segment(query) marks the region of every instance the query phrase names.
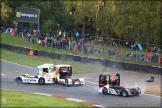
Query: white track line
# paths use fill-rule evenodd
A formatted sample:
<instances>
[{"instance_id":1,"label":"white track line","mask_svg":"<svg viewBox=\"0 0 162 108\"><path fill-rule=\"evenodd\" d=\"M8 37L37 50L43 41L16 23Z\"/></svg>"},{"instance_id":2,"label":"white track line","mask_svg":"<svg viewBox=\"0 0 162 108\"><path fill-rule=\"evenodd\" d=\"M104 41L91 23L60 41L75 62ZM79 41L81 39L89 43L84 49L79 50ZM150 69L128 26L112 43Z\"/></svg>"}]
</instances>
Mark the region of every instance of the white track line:
<instances>
[{"instance_id":1,"label":"white track line","mask_svg":"<svg viewBox=\"0 0 162 108\"><path fill-rule=\"evenodd\" d=\"M16 63L5 60L1 59L3 61L4 61L14 64L26 67L34 69L37 69L35 68L23 65Z\"/></svg>"},{"instance_id":2,"label":"white track line","mask_svg":"<svg viewBox=\"0 0 162 108\"><path fill-rule=\"evenodd\" d=\"M5 74L1 74L3 76L7 76Z\"/></svg>"},{"instance_id":3,"label":"white track line","mask_svg":"<svg viewBox=\"0 0 162 108\"><path fill-rule=\"evenodd\" d=\"M98 83L93 82L89 81L84 81L90 83L97 85Z\"/></svg>"}]
</instances>

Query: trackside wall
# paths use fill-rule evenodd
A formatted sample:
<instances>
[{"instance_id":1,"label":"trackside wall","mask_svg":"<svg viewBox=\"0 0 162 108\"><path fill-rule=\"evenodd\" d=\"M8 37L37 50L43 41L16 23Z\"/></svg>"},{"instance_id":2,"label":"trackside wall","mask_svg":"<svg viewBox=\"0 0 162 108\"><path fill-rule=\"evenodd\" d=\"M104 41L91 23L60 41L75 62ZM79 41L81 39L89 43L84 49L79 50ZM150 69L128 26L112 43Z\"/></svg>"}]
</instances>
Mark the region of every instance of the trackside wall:
<instances>
[{"instance_id":1,"label":"trackside wall","mask_svg":"<svg viewBox=\"0 0 162 108\"><path fill-rule=\"evenodd\" d=\"M162 74L162 67L158 67L145 65L137 64L127 63L115 61L111 61L106 59L101 59L91 58L80 56L73 55L61 54L52 52L40 51L36 49L32 49L30 48L24 47L13 45L4 44L0 44L0 46L2 49L6 49L11 51L23 54L29 55L29 51L32 50L34 51L34 55L36 56L49 58L54 59L62 60L67 61L72 61L82 63L86 63L94 65L103 66L105 67L118 69L134 71L143 72L158 74L162 75L161 72Z\"/></svg>"}]
</instances>

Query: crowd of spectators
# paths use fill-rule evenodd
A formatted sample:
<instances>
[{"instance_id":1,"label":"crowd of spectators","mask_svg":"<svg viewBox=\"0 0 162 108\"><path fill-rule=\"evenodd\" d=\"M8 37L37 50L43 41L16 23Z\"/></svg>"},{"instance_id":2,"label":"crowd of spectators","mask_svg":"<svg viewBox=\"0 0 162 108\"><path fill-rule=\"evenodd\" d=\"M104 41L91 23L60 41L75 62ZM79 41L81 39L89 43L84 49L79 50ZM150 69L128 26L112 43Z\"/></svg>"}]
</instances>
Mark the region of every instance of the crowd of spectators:
<instances>
[{"instance_id":1,"label":"crowd of spectators","mask_svg":"<svg viewBox=\"0 0 162 108\"><path fill-rule=\"evenodd\" d=\"M71 31L67 32L65 30L61 31L62 30L56 30L58 31L54 32L50 29L48 32L44 33L44 32L42 33L39 29L37 30L32 30L32 32L29 32L29 30L26 26L23 30L24 31L18 31L18 30L15 26L15 28L6 30L6 33L9 34L16 36L20 36L26 40L26 41L31 43L34 44L38 44L44 46L57 47L55 48L67 50L71 50L75 52L87 52L87 49L90 53L95 54L101 54L101 56L104 52L104 48L98 49L100 48L95 47L94 43L95 44L105 45L109 45L111 44L106 44L102 36L101 38L100 36L99 40L97 40L89 36L89 34L81 34L77 31L76 33L72 33ZM151 55L149 59L149 61L156 62L158 62L158 54L157 52L159 51L158 47L154 47L152 46L146 51L151 52L155 52L155 54ZM127 58L135 58L144 61L146 55L133 53L128 52L126 55ZM116 50L108 50L107 53L108 55L112 56L116 56ZM88 42L93 44L90 46L89 47L89 51L85 44ZM130 47L131 43L132 42L128 41L126 43L126 47ZM112 46L115 45L113 41L112 42ZM35 39L31 38L34 37L35 37Z\"/></svg>"}]
</instances>

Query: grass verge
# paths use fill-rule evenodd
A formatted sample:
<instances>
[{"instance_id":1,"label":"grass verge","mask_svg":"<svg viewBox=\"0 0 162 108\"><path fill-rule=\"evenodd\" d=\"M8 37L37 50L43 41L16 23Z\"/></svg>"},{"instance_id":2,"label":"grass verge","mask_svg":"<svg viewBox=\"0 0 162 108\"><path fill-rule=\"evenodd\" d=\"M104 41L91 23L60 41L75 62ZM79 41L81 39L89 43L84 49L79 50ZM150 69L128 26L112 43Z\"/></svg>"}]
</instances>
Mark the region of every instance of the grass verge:
<instances>
[{"instance_id":1,"label":"grass verge","mask_svg":"<svg viewBox=\"0 0 162 108\"><path fill-rule=\"evenodd\" d=\"M47 58L43 58L35 56L30 56L17 53L14 53L14 52L2 49L1 50L1 59L13 62L27 66L35 68L39 65L46 63L61 64L68 64L72 66L73 68L73 73L80 73L95 72L99 72L110 71L110 68L107 68L99 66L94 66L89 64L85 64L74 62L70 62L59 60L51 59Z\"/></svg>"},{"instance_id":2,"label":"grass verge","mask_svg":"<svg viewBox=\"0 0 162 108\"><path fill-rule=\"evenodd\" d=\"M2 107L16 107L14 108L23 107L21 108L28 107L32 107L32 108L36 107L39 108L37 107L45 108L50 107L54 108L56 107L59 108L57 107L67 108L65 107L69 108L73 107L77 108L81 107L79 108L89 107L93 108L93 107L89 105L83 104L73 101L67 100L60 98L49 96L34 94L29 93L25 92L12 91L8 90L1 90L1 97L2 103Z\"/></svg>"}]
</instances>

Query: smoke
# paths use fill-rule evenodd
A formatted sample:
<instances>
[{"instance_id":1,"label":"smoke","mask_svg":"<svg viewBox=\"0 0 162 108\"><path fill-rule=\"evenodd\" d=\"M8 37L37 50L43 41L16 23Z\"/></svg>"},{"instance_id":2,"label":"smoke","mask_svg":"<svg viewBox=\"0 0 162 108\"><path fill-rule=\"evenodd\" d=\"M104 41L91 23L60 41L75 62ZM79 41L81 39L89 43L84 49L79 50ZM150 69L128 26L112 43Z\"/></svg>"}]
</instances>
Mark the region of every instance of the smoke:
<instances>
[{"instance_id":1,"label":"smoke","mask_svg":"<svg viewBox=\"0 0 162 108\"><path fill-rule=\"evenodd\" d=\"M99 87L94 87L93 90L92 88L90 93L93 94L98 94Z\"/></svg>"},{"instance_id":2,"label":"smoke","mask_svg":"<svg viewBox=\"0 0 162 108\"><path fill-rule=\"evenodd\" d=\"M138 80L138 82L136 81L137 82L133 81L128 81L124 82L124 86L122 87L128 88L139 87L141 90L141 94L144 94L146 90L146 85L145 81L140 80L142 81Z\"/></svg>"}]
</instances>

